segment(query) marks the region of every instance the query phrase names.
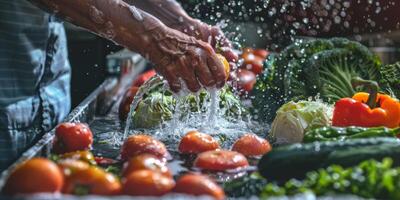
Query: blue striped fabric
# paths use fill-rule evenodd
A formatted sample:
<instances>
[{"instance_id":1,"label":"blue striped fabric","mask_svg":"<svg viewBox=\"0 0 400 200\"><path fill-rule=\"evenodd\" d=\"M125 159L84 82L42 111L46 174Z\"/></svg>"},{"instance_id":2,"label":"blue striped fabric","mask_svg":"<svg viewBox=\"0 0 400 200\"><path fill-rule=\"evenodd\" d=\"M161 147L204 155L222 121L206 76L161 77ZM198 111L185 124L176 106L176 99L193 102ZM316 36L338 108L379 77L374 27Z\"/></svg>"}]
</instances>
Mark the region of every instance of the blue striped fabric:
<instances>
[{"instance_id":1,"label":"blue striped fabric","mask_svg":"<svg viewBox=\"0 0 400 200\"><path fill-rule=\"evenodd\" d=\"M0 0L0 171L11 162L46 131L50 129L64 118L70 110L70 67L67 57L67 53L65 32L62 24L56 21L53 17L37 8L25 0Z\"/></svg>"}]
</instances>

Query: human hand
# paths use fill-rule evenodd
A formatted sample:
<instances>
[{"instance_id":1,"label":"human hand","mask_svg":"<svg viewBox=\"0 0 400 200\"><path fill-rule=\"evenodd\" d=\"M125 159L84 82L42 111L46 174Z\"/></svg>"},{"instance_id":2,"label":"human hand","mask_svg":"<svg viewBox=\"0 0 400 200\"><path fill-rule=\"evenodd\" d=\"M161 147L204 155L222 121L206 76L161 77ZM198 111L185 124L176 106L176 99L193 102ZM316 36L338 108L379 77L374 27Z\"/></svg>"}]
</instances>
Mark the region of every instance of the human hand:
<instances>
[{"instance_id":1,"label":"human hand","mask_svg":"<svg viewBox=\"0 0 400 200\"><path fill-rule=\"evenodd\" d=\"M228 38L224 34L219 27L215 26L211 26L198 20L193 19L189 19L184 21L183 23L179 24L173 27L187 34L205 42L211 45L215 51L222 54L228 61L232 68L238 60L238 55L234 52L232 48L232 44Z\"/></svg>"},{"instance_id":2,"label":"human hand","mask_svg":"<svg viewBox=\"0 0 400 200\"><path fill-rule=\"evenodd\" d=\"M151 61L155 64L157 70L168 82L170 87L174 92L178 92L186 85L189 90L196 93L202 86L207 87L215 87L220 88L224 86L226 77L224 66L217 56L212 47L207 43L185 34L179 31L165 27L152 30L151 34L153 39L146 53Z\"/></svg>"}]
</instances>

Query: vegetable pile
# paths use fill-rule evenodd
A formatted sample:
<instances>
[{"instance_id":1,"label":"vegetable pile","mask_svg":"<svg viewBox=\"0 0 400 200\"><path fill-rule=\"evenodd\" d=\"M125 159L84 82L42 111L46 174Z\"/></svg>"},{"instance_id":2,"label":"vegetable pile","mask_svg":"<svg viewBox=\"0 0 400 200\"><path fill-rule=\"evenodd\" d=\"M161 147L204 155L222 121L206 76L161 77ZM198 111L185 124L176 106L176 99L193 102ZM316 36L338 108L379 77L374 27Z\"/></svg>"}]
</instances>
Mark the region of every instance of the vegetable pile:
<instances>
[{"instance_id":1,"label":"vegetable pile","mask_svg":"<svg viewBox=\"0 0 400 200\"><path fill-rule=\"evenodd\" d=\"M197 94L177 95L169 91L160 82L148 81L155 73L151 71L141 76L127 91L119 107L119 119L124 122L130 117L136 131L134 135L127 137L121 146L118 158L95 157L91 152L93 135L88 125L79 123L63 123L57 127L53 147L54 156L50 159L40 158L31 159L17 167L8 179L3 193L9 195L45 192L57 192L76 195L108 195L161 196L172 193L180 193L199 196L206 195L218 200L227 197L250 197L255 195L265 198L311 192L318 196L344 194L352 194L367 198L400 199L400 192L396 192L400 185L400 103L398 99L400 92L400 63L385 65L362 44L342 38L299 40L279 53L271 53L265 50L244 48L237 71L232 71L224 58L220 57L230 75L227 86L215 93L201 91ZM253 133L238 132L237 137L230 137L220 129L206 129L195 127L174 128L174 134L164 138L173 138L174 144L154 137L164 136L171 126L183 126L175 124L175 120L203 123L191 114L196 113L203 119L211 113L213 102L226 121L238 122L242 115L251 112L253 119L270 126L268 139ZM184 169L172 170L166 165L175 158ZM141 132L156 130L156 134L152 135ZM210 117L204 124L207 126L214 121ZM234 175L227 179L218 179L227 174ZM227 129L231 133L242 129L235 126L235 130ZM133 101L137 107L129 113ZM40 178L44 181L38 184L34 181ZM245 106L251 100L252 107Z\"/></svg>"},{"instance_id":2,"label":"vegetable pile","mask_svg":"<svg viewBox=\"0 0 400 200\"><path fill-rule=\"evenodd\" d=\"M391 199L400 199L400 193L398 189L400 186L400 167L394 167L393 162L391 158L384 158L381 162L374 160L369 160L361 162L359 165L347 168L337 165L332 165L326 168L311 172L306 174L306 178L300 181L293 179L285 183L281 187L277 184L268 184L261 190L261 197L265 198L273 196L292 195L309 191L319 196L330 194L351 194L360 196L366 198Z\"/></svg>"},{"instance_id":3,"label":"vegetable pile","mask_svg":"<svg viewBox=\"0 0 400 200\"><path fill-rule=\"evenodd\" d=\"M301 40L295 42L286 48L279 54L271 54L267 60L265 66L265 70L259 78L252 93L254 97L253 103L255 108L255 114L258 115L258 119L271 122L277 109L285 103L290 101L307 100L310 98L318 99L319 98L328 103L333 103L342 98L347 97L351 97L358 91L362 91L366 88L352 86L352 80L355 76L367 80L371 80L379 82L381 86L380 91L398 91L398 76L399 70L398 65L391 65L382 67L381 61L364 46L359 43L342 38Z\"/></svg>"}]
</instances>

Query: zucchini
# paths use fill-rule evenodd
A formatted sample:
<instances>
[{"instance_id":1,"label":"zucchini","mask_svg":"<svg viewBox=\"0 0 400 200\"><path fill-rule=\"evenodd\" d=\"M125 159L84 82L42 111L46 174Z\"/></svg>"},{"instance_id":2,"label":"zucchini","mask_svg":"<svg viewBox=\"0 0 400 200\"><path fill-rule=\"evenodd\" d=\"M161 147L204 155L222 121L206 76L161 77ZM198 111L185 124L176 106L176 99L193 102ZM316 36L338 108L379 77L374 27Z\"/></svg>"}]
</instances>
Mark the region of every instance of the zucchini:
<instances>
[{"instance_id":1,"label":"zucchini","mask_svg":"<svg viewBox=\"0 0 400 200\"><path fill-rule=\"evenodd\" d=\"M334 164L340 165L344 167L348 167L356 165L365 160L372 159L382 160L385 157L392 157L395 166L400 165L400 140L396 138L363 138L344 141L336 141L316 142L304 144L293 144L276 148L262 157L258 164L258 168L261 175L269 180L281 181L285 181L291 178L304 178L304 175L308 172Z\"/></svg>"}]
</instances>

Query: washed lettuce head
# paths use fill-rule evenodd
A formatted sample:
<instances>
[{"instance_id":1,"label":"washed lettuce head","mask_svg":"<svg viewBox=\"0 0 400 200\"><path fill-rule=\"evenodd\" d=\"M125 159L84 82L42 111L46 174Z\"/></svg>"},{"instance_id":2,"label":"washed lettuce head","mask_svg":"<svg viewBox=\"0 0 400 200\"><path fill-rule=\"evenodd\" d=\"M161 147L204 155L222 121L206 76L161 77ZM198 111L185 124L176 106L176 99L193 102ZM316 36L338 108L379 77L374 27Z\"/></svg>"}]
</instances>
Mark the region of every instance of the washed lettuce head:
<instances>
[{"instance_id":1,"label":"washed lettuce head","mask_svg":"<svg viewBox=\"0 0 400 200\"><path fill-rule=\"evenodd\" d=\"M312 101L303 101L295 102L291 101L283 105L277 112L277 114L272 124L270 135L275 139L277 143L297 143L302 142L304 135L305 131L324 126L329 126L330 124L332 113L332 108L329 106L320 102Z\"/></svg>"},{"instance_id":2,"label":"washed lettuce head","mask_svg":"<svg viewBox=\"0 0 400 200\"><path fill-rule=\"evenodd\" d=\"M156 88L148 93L138 105L133 115L133 127L138 128L151 128L159 126L164 122L171 120L175 111L177 101L170 92L163 92L160 88ZM246 108L242 105L240 100L232 92L230 88L226 87L219 92L219 105L224 115L227 119L236 119L238 116L247 114ZM190 112L207 112L207 110L201 109L207 97L207 93L203 90L197 97L192 94L187 95L183 100L184 103L179 107L181 116L177 116L182 119L184 117Z\"/></svg>"},{"instance_id":3,"label":"washed lettuce head","mask_svg":"<svg viewBox=\"0 0 400 200\"><path fill-rule=\"evenodd\" d=\"M133 123L135 127L140 128L150 128L159 125L163 121L167 121L171 119L173 114L173 109L175 102L172 96L166 96L159 92L154 92L149 95L145 98L139 103L135 112L133 116Z\"/></svg>"}]
</instances>

